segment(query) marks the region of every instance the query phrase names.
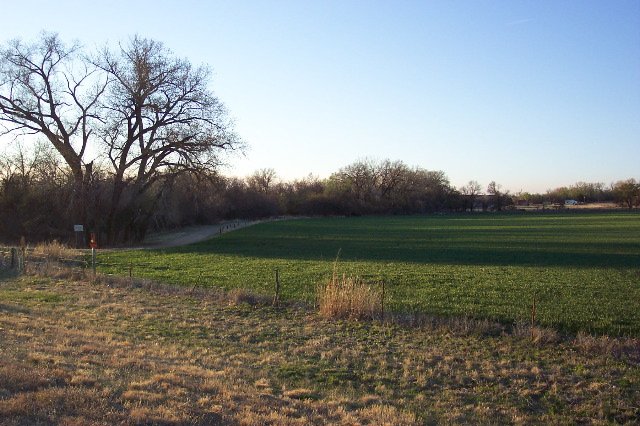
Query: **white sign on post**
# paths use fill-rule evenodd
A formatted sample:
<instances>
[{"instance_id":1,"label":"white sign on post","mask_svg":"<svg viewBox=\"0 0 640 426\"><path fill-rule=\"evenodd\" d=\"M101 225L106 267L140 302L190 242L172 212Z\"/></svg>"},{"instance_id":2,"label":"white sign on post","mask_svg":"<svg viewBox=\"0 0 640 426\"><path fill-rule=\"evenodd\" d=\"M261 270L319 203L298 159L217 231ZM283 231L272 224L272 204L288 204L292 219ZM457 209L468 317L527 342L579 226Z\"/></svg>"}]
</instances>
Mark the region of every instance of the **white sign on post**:
<instances>
[{"instance_id":1,"label":"white sign on post","mask_svg":"<svg viewBox=\"0 0 640 426\"><path fill-rule=\"evenodd\" d=\"M74 231L77 232L83 232L83 225L74 225Z\"/></svg>"}]
</instances>

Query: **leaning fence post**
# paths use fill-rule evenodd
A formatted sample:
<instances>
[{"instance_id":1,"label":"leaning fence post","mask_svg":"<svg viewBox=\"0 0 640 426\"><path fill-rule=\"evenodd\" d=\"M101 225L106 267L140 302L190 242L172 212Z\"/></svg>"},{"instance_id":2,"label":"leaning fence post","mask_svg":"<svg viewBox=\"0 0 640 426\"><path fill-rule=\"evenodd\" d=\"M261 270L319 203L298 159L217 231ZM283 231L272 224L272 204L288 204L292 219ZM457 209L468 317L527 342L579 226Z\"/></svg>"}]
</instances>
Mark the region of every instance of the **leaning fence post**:
<instances>
[{"instance_id":1,"label":"leaning fence post","mask_svg":"<svg viewBox=\"0 0 640 426\"><path fill-rule=\"evenodd\" d=\"M279 279L279 270L275 268L275 293L273 301L273 305L276 306L278 305L279 301L280 284Z\"/></svg>"},{"instance_id":2,"label":"leaning fence post","mask_svg":"<svg viewBox=\"0 0 640 426\"><path fill-rule=\"evenodd\" d=\"M10 263L11 269L14 269L16 267L17 259L17 249L14 247L12 247L11 250L11 259Z\"/></svg>"},{"instance_id":3,"label":"leaning fence post","mask_svg":"<svg viewBox=\"0 0 640 426\"><path fill-rule=\"evenodd\" d=\"M199 279L195 282L193 288L192 286L191 293L189 294L193 294L197 286L202 283L202 271L199 275Z\"/></svg>"},{"instance_id":4,"label":"leaning fence post","mask_svg":"<svg viewBox=\"0 0 640 426\"><path fill-rule=\"evenodd\" d=\"M382 322L384 322L385 316L384 302L385 298L385 282L386 281L382 280L382 284L381 301L381 312Z\"/></svg>"},{"instance_id":5,"label":"leaning fence post","mask_svg":"<svg viewBox=\"0 0 640 426\"><path fill-rule=\"evenodd\" d=\"M531 309L531 337L532 341L535 340L535 333L534 328L535 328L537 308L536 303L536 296L534 293Z\"/></svg>"},{"instance_id":6,"label":"leaning fence post","mask_svg":"<svg viewBox=\"0 0 640 426\"><path fill-rule=\"evenodd\" d=\"M26 239L23 235L20 240L21 250L21 255L20 268L19 268L21 273L26 273L26 246L27 248Z\"/></svg>"}]
</instances>

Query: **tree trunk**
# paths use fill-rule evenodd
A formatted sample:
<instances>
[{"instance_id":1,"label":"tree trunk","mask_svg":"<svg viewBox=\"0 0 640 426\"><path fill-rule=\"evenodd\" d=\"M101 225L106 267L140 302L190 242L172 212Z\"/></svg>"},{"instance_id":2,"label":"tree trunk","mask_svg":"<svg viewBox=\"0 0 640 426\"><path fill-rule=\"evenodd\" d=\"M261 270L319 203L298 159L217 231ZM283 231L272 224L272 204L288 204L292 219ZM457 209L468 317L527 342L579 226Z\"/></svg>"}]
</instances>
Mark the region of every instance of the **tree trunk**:
<instances>
[{"instance_id":1,"label":"tree trunk","mask_svg":"<svg viewBox=\"0 0 640 426\"><path fill-rule=\"evenodd\" d=\"M116 231L117 231L115 222L116 216L118 213L120 201L124 190L125 184L123 181L121 176L115 176L114 178L113 189L109 211L107 219L107 243L112 244L116 242Z\"/></svg>"},{"instance_id":2,"label":"tree trunk","mask_svg":"<svg viewBox=\"0 0 640 426\"><path fill-rule=\"evenodd\" d=\"M86 187L83 174L78 175L74 175L74 182L70 208L70 216L73 221L73 224L84 224L86 220L86 201L85 197L86 191Z\"/></svg>"}]
</instances>

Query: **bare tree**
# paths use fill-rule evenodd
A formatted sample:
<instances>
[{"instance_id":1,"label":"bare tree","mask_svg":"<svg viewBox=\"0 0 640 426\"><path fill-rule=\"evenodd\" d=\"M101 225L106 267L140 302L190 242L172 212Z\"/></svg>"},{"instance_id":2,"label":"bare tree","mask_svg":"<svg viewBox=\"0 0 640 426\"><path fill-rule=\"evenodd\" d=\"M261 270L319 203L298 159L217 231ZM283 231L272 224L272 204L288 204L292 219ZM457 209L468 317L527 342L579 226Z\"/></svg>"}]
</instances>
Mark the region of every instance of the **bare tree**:
<instances>
[{"instance_id":1,"label":"bare tree","mask_svg":"<svg viewBox=\"0 0 640 426\"><path fill-rule=\"evenodd\" d=\"M241 142L234 131L223 104L208 88L210 73L206 67L194 68L188 61L177 58L159 42L136 36L116 51L105 49L94 62L109 75L111 81L107 98L102 107L106 123L101 134L108 157L113 167L114 178L111 206L108 223L110 238L114 237L114 220L120 208L135 211L134 205L154 184L186 171L195 173L213 171L220 163L219 154L226 150L240 148ZM129 193L123 198L126 187Z\"/></svg>"},{"instance_id":2,"label":"bare tree","mask_svg":"<svg viewBox=\"0 0 640 426\"><path fill-rule=\"evenodd\" d=\"M502 186L494 181L491 181L488 186L487 192L491 197L491 201L493 202L493 206L495 210L500 211L506 206L512 202L508 190L503 192L502 190Z\"/></svg>"},{"instance_id":3,"label":"bare tree","mask_svg":"<svg viewBox=\"0 0 640 426\"><path fill-rule=\"evenodd\" d=\"M476 180L471 180L464 186L460 188L460 192L464 195L465 199L465 211L467 205L470 206L470 211L474 212L473 211L476 198L480 195L481 190L481 186Z\"/></svg>"},{"instance_id":4,"label":"bare tree","mask_svg":"<svg viewBox=\"0 0 640 426\"><path fill-rule=\"evenodd\" d=\"M381 194L381 198L384 200L390 200L389 202L393 205L392 197L393 193L402 182L403 178L410 172L409 168L401 161L395 161L393 162L387 159L382 162L378 167L379 171L378 175L379 179L379 186Z\"/></svg>"},{"instance_id":5,"label":"bare tree","mask_svg":"<svg viewBox=\"0 0 640 426\"><path fill-rule=\"evenodd\" d=\"M73 181L69 179L68 168L61 169L59 156L49 142L40 141L34 146L25 147L20 143L13 145L10 150L3 151L0 157L0 223L0 235L3 239L15 240L22 235L27 235L31 238L40 238L44 239L59 238L69 229L68 207Z\"/></svg>"},{"instance_id":6,"label":"bare tree","mask_svg":"<svg viewBox=\"0 0 640 426\"><path fill-rule=\"evenodd\" d=\"M252 190L266 194L270 193L273 188L277 178L276 170L270 168L266 168L255 171L252 175L247 178L247 183Z\"/></svg>"},{"instance_id":7,"label":"bare tree","mask_svg":"<svg viewBox=\"0 0 640 426\"><path fill-rule=\"evenodd\" d=\"M72 209L74 220L84 222L85 214L83 203L85 180L85 171L83 167L90 168L92 163L84 164L84 157L97 119L96 110L98 100L104 92L107 82L105 78L98 77L96 68L81 59L81 47L77 43L66 47L58 38L56 34L43 33L38 41L27 45L19 40L10 41L0 53L0 136L11 134L18 136L39 134L44 135L65 161L71 172L75 181Z\"/></svg>"},{"instance_id":8,"label":"bare tree","mask_svg":"<svg viewBox=\"0 0 640 426\"><path fill-rule=\"evenodd\" d=\"M375 208L379 195L377 189L379 179L377 167L376 163L372 160L365 159L353 163L341 169L330 178L338 181L342 181L348 189L348 193L356 213L360 213Z\"/></svg>"},{"instance_id":9,"label":"bare tree","mask_svg":"<svg viewBox=\"0 0 640 426\"><path fill-rule=\"evenodd\" d=\"M112 187L107 226L111 238L115 233L115 219L119 214L127 224L145 223L140 203L146 203L148 209L176 175L186 171L194 173L213 172L220 163L219 154L225 150L238 148L242 146L223 105L208 87L210 72L206 67L192 67L188 61L176 58L161 43L136 36L114 51L106 48L91 58L87 57L77 43L66 46L54 35L43 33L39 40L29 45L18 40L9 42L0 52L0 136L42 134L59 153L68 167L75 183L71 205L76 223L86 223L85 200L93 163L84 161L90 146L92 151L107 158L112 167Z\"/></svg>"},{"instance_id":10,"label":"bare tree","mask_svg":"<svg viewBox=\"0 0 640 426\"><path fill-rule=\"evenodd\" d=\"M635 179L631 178L626 180L616 182L612 187L613 192L616 199L620 204L624 205L630 209L636 204L640 201L640 184Z\"/></svg>"}]
</instances>

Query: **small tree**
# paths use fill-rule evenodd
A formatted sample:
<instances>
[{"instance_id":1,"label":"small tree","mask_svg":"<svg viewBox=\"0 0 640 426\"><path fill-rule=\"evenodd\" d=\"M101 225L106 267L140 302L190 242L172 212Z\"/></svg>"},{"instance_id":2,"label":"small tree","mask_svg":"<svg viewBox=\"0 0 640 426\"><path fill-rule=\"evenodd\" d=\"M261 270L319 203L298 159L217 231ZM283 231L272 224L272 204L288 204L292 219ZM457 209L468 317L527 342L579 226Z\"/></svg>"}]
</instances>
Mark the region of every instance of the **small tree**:
<instances>
[{"instance_id":1,"label":"small tree","mask_svg":"<svg viewBox=\"0 0 640 426\"><path fill-rule=\"evenodd\" d=\"M67 169L61 169L58 156L50 144L42 142L35 145L31 150L18 144L9 151L5 151L0 157L0 219L0 237L15 241L22 235L29 235L30 239L43 239L64 238L65 234L60 229L68 229L68 206L73 184Z\"/></svg>"},{"instance_id":2,"label":"small tree","mask_svg":"<svg viewBox=\"0 0 640 426\"><path fill-rule=\"evenodd\" d=\"M465 211L467 206L469 206L471 212L474 210L475 201L480 193L481 189L481 185L475 180L471 180L464 186L459 189L464 198Z\"/></svg>"},{"instance_id":3,"label":"small tree","mask_svg":"<svg viewBox=\"0 0 640 426\"><path fill-rule=\"evenodd\" d=\"M640 198L640 184L635 179L631 178L623 181L616 182L613 186L613 191L617 201L623 205L626 205L629 209L633 208L634 204L637 204Z\"/></svg>"},{"instance_id":4,"label":"small tree","mask_svg":"<svg viewBox=\"0 0 640 426\"><path fill-rule=\"evenodd\" d=\"M250 188L258 192L261 192L265 194L269 194L274 188L277 177L275 169L266 168L268 169L262 169L255 171L252 175L247 178L247 183Z\"/></svg>"},{"instance_id":5,"label":"small tree","mask_svg":"<svg viewBox=\"0 0 640 426\"><path fill-rule=\"evenodd\" d=\"M510 205L511 201L511 197L509 195L509 191L502 191L502 186L498 184L494 181L491 181L487 188L487 192L490 196L494 206L494 210L501 211L505 206Z\"/></svg>"}]
</instances>

